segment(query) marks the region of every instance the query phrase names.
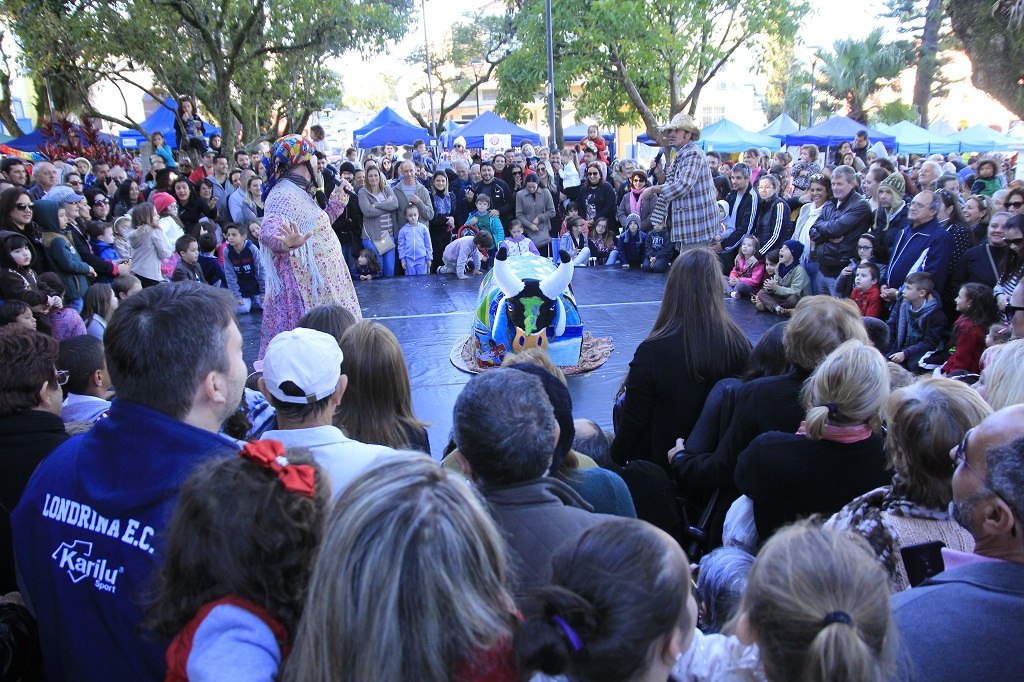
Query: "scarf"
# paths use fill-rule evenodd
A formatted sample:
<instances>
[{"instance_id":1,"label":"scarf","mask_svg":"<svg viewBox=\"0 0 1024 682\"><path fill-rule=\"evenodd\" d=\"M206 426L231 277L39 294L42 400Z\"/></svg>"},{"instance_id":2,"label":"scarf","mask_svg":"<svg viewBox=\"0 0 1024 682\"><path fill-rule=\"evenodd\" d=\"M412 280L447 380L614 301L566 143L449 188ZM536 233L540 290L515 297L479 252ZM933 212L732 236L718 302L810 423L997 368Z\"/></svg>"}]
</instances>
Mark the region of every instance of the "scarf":
<instances>
[{"instance_id":1,"label":"scarf","mask_svg":"<svg viewBox=\"0 0 1024 682\"><path fill-rule=\"evenodd\" d=\"M866 424L841 426L829 424L825 424L821 440L846 444L855 443L865 440L871 436L873 432L870 426ZM806 422L802 420L797 431L797 435L806 435Z\"/></svg>"},{"instance_id":2,"label":"scarf","mask_svg":"<svg viewBox=\"0 0 1024 682\"><path fill-rule=\"evenodd\" d=\"M641 210L641 200L642 190L638 191L632 190L629 193L630 201L629 199L630 213L640 214Z\"/></svg>"},{"instance_id":3,"label":"scarf","mask_svg":"<svg viewBox=\"0 0 1024 682\"><path fill-rule=\"evenodd\" d=\"M800 260L795 257L793 261L790 265L786 266L779 263L777 272L779 281L782 281L796 266L800 264Z\"/></svg>"}]
</instances>

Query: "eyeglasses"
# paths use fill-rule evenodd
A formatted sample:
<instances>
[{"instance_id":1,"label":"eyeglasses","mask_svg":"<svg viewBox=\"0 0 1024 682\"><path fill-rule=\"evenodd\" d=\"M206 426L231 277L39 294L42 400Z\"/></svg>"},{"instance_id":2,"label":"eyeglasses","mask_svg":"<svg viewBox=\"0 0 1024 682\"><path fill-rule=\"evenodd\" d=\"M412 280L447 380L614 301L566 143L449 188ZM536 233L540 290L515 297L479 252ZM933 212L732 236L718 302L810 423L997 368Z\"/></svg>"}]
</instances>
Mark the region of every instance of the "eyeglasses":
<instances>
[{"instance_id":1,"label":"eyeglasses","mask_svg":"<svg viewBox=\"0 0 1024 682\"><path fill-rule=\"evenodd\" d=\"M631 182L636 183L642 183L646 182L646 178L635 177L631 178Z\"/></svg>"},{"instance_id":2,"label":"eyeglasses","mask_svg":"<svg viewBox=\"0 0 1024 682\"><path fill-rule=\"evenodd\" d=\"M1018 209L1024 207L1024 201L1014 201L1012 202L1007 202L1004 204L1007 208Z\"/></svg>"},{"instance_id":3,"label":"eyeglasses","mask_svg":"<svg viewBox=\"0 0 1024 682\"><path fill-rule=\"evenodd\" d=\"M589 177L599 177L601 173L597 172L588 172L587 175Z\"/></svg>"},{"instance_id":4,"label":"eyeglasses","mask_svg":"<svg viewBox=\"0 0 1024 682\"><path fill-rule=\"evenodd\" d=\"M76 180L78 181L68 181L67 185L74 186L78 186L82 185L82 181L80 180Z\"/></svg>"},{"instance_id":5,"label":"eyeglasses","mask_svg":"<svg viewBox=\"0 0 1024 682\"><path fill-rule=\"evenodd\" d=\"M34 204L30 202L29 203L17 202L15 205L15 209L24 211L24 210L31 210Z\"/></svg>"},{"instance_id":6,"label":"eyeglasses","mask_svg":"<svg viewBox=\"0 0 1024 682\"><path fill-rule=\"evenodd\" d=\"M873 249L873 245L858 245L856 250L869 250Z\"/></svg>"},{"instance_id":7,"label":"eyeglasses","mask_svg":"<svg viewBox=\"0 0 1024 682\"><path fill-rule=\"evenodd\" d=\"M1019 246L1024 244L1024 237L1019 238L1013 238L1015 239L1006 238L1004 239L1006 243L1012 246Z\"/></svg>"},{"instance_id":8,"label":"eyeglasses","mask_svg":"<svg viewBox=\"0 0 1024 682\"><path fill-rule=\"evenodd\" d=\"M1024 306L1017 306L1010 304L1004 305L1004 313L1008 319L1012 319L1016 313L1020 312L1024 312Z\"/></svg>"},{"instance_id":9,"label":"eyeglasses","mask_svg":"<svg viewBox=\"0 0 1024 682\"><path fill-rule=\"evenodd\" d=\"M57 381L58 385L63 386L68 382L71 373L67 370L57 370L56 373Z\"/></svg>"},{"instance_id":10,"label":"eyeglasses","mask_svg":"<svg viewBox=\"0 0 1024 682\"><path fill-rule=\"evenodd\" d=\"M93 205L95 206L104 205L108 204L108 200L104 198L98 198L93 201Z\"/></svg>"}]
</instances>

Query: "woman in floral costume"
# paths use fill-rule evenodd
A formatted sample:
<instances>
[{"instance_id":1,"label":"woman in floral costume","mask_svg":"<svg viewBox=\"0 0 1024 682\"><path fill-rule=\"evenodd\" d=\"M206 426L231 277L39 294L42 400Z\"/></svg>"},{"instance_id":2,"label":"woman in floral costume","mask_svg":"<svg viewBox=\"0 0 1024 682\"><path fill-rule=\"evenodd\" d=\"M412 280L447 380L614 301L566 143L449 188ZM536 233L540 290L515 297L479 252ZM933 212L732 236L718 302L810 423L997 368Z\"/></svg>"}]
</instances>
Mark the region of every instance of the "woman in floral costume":
<instances>
[{"instance_id":1,"label":"woman in floral costume","mask_svg":"<svg viewBox=\"0 0 1024 682\"><path fill-rule=\"evenodd\" d=\"M332 193L325 211L320 209L311 193L319 186L313 142L299 135L289 135L279 139L274 145L267 169L267 181L263 195L265 213L261 229L260 240L266 283L259 358L263 357L268 344L278 333L295 328L303 314L320 304L337 303L349 310L358 322L361 318L359 302L338 240L330 225L344 211L349 198L340 186Z\"/></svg>"}]
</instances>

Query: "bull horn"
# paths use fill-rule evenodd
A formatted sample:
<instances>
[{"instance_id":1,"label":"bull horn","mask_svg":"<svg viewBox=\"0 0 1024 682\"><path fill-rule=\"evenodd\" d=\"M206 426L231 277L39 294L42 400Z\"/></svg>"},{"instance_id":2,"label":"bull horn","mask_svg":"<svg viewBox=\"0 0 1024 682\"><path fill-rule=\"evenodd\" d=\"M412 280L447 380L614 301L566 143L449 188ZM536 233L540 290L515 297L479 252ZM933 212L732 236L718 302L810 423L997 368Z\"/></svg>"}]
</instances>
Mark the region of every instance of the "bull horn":
<instances>
[{"instance_id":1,"label":"bull horn","mask_svg":"<svg viewBox=\"0 0 1024 682\"><path fill-rule=\"evenodd\" d=\"M571 281L574 270L574 265L571 258L567 252L563 250L559 252L561 262L557 269L545 277L539 282L539 287L543 295L548 299L553 300L557 299L568 286Z\"/></svg>"},{"instance_id":2,"label":"bull horn","mask_svg":"<svg viewBox=\"0 0 1024 682\"><path fill-rule=\"evenodd\" d=\"M508 253L506 247L502 246L498 250L495 256L494 269L494 279L506 298L513 297L521 293L525 287L524 283L511 269L507 260Z\"/></svg>"}]
</instances>

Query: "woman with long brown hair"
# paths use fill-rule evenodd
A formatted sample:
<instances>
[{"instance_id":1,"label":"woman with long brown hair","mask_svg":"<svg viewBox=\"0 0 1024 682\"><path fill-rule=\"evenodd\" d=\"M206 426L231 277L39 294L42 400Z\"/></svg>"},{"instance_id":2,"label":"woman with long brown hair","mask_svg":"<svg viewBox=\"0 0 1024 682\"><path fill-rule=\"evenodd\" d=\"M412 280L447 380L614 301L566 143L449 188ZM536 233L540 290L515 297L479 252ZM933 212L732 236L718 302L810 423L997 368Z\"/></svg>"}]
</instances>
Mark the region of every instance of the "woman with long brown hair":
<instances>
[{"instance_id":1,"label":"woman with long brown hair","mask_svg":"<svg viewBox=\"0 0 1024 682\"><path fill-rule=\"evenodd\" d=\"M349 328L342 337L340 344L344 355L343 370L348 379L348 387L334 420L335 425L349 437L362 442L431 453L425 424L413 414L410 382L403 354L397 339L392 332L381 324L370 321L362 321Z\"/></svg>"},{"instance_id":2,"label":"woman with long brown hair","mask_svg":"<svg viewBox=\"0 0 1024 682\"><path fill-rule=\"evenodd\" d=\"M680 255L670 269L660 310L651 332L636 350L625 386L626 392L619 429L612 447L612 457L619 465L633 459L646 459L667 467L666 454L674 445L677 438L687 438L698 417L708 393L719 379L741 374L751 350L750 342L726 312L721 287L721 272L716 258L707 250L693 250Z\"/></svg>"}]
</instances>

